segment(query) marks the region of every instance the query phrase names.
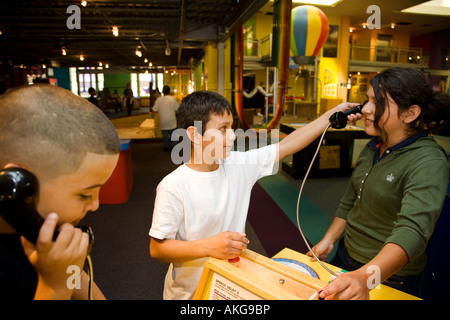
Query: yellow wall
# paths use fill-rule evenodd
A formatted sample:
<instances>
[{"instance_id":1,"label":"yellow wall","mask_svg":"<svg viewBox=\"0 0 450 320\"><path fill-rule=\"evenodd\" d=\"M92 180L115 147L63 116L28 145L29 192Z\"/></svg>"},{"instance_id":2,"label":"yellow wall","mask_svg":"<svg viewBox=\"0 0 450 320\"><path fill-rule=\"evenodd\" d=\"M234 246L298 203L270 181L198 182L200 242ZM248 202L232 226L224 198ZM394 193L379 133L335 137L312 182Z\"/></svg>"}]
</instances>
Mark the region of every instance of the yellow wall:
<instances>
[{"instance_id":1,"label":"yellow wall","mask_svg":"<svg viewBox=\"0 0 450 320\"><path fill-rule=\"evenodd\" d=\"M353 61L354 60L375 61L376 49L377 44L378 34L388 34L392 35L392 49L397 51L397 48L408 48L410 40L410 33L407 31L401 31L393 29L362 29L360 30L354 30L352 37L352 46L357 48L353 48L351 57ZM407 55L403 55L398 62L407 63ZM371 47L369 48L360 48L358 47ZM396 58L393 54L392 59ZM391 60L391 62L396 62L395 60Z\"/></svg>"},{"instance_id":2,"label":"yellow wall","mask_svg":"<svg viewBox=\"0 0 450 320\"><path fill-rule=\"evenodd\" d=\"M256 13L255 15L256 19L256 37L257 39L261 39L271 34L273 30L273 16L260 13Z\"/></svg>"},{"instance_id":3,"label":"yellow wall","mask_svg":"<svg viewBox=\"0 0 450 320\"><path fill-rule=\"evenodd\" d=\"M341 99L346 102L347 98L347 92L348 90L346 86L348 79L348 59L349 45L348 41L349 37L349 16L327 16L330 25L339 25L338 47L337 58L321 57L318 69L318 77L320 80L318 84L318 99Z\"/></svg>"},{"instance_id":4,"label":"yellow wall","mask_svg":"<svg viewBox=\"0 0 450 320\"><path fill-rule=\"evenodd\" d=\"M230 38L225 42L224 55L224 78L225 76L224 83L224 95L231 104L233 91L232 85L231 72L231 38Z\"/></svg>"},{"instance_id":5,"label":"yellow wall","mask_svg":"<svg viewBox=\"0 0 450 320\"><path fill-rule=\"evenodd\" d=\"M361 103L367 99L366 97L367 91L370 85L370 79L376 74L374 73L365 73L363 74L353 74L351 78L351 81L352 85L349 94L349 101Z\"/></svg>"},{"instance_id":6,"label":"yellow wall","mask_svg":"<svg viewBox=\"0 0 450 320\"><path fill-rule=\"evenodd\" d=\"M211 91L218 92L218 69L217 45L213 43L209 43L205 48L204 67L204 76L206 85L205 90ZM231 71L230 67L231 55L231 40L230 38L225 41L224 46L224 95L231 103L232 94L232 90Z\"/></svg>"},{"instance_id":7,"label":"yellow wall","mask_svg":"<svg viewBox=\"0 0 450 320\"><path fill-rule=\"evenodd\" d=\"M273 32L273 15L267 15L259 12L255 14L256 20L256 38L261 41L268 36ZM267 83L266 82L266 72L265 68L260 70L255 70L255 85L258 86L262 82L264 88L266 88Z\"/></svg>"},{"instance_id":8,"label":"yellow wall","mask_svg":"<svg viewBox=\"0 0 450 320\"><path fill-rule=\"evenodd\" d=\"M205 47L204 66L204 74L206 86L205 90L217 92L218 88L217 73L217 48L214 44L210 43Z\"/></svg>"}]
</instances>

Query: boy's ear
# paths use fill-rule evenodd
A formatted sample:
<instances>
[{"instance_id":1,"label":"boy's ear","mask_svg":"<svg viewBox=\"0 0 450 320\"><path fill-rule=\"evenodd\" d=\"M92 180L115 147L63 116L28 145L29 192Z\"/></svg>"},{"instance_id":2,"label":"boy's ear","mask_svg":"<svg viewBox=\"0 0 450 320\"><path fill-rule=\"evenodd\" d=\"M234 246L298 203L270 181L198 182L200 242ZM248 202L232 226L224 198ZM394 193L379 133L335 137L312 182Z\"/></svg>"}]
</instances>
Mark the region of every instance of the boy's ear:
<instances>
[{"instance_id":1,"label":"boy's ear","mask_svg":"<svg viewBox=\"0 0 450 320\"><path fill-rule=\"evenodd\" d=\"M189 126L186 130L189 138L194 144L198 144L201 143L201 136L198 132L196 127L192 126Z\"/></svg>"}]
</instances>

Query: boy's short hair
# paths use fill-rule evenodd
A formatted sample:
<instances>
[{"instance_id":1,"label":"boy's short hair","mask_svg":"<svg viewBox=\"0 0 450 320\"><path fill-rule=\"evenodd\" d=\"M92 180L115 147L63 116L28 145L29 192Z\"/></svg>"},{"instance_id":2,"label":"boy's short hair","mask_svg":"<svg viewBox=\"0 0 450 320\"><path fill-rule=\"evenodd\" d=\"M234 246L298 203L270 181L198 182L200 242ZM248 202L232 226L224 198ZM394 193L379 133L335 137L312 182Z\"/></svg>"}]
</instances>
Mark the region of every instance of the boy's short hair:
<instances>
[{"instance_id":1,"label":"boy's short hair","mask_svg":"<svg viewBox=\"0 0 450 320\"><path fill-rule=\"evenodd\" d=\"M178 128L185 129L191 126L194 126L196 121L201 121L201 128L197 126L196 127L199 133L203 134L207 123L210 119L210 114L223 115L226 111L227 115L232 113L230 104L226 98L217 93L209 91L197 91L188 95L183 99L177 112L177 122Z\"/></svg>"},{"instance_id":2,"label":"boy's short hair","mask_svg":"<svg viewBox=\"0 0 450 320\"><path fill-rule=\"evenodd\" d=\"M74 172L79 168L87 153L111 155L120 153L120 141L113 125L101 110L86 100L63 88L42 84L18 87L0 97L0 168L10 163L28 167L32 171L38 172L49 178L53 178Z\"/></svg>"},{"instance_id":3,"label":"boy's short hair","mask_svg":"<svg viewBox=\"0 0 450 320\"><path fill-rule=\"evenodd\" d=\"M170 94L170 86L168 85L164 85L162 91L163 94L166 95Z\"/></svg>"}]
</instances>

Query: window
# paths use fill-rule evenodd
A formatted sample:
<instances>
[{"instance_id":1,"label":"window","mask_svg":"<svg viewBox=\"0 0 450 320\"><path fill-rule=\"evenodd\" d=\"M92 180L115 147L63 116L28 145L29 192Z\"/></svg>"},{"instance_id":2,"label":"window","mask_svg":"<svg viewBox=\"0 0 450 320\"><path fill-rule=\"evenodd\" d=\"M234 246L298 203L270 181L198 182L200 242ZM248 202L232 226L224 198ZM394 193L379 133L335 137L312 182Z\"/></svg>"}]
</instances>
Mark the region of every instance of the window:
<instances>
[{"instance_id":1,"label":"window","mask_svg":"<svg viewBox=\"0 0 450 320\"><path fill-rule=\"evenodd\" d=\"M157 89L158 89L161 94L162 92L162 91L164 84L164 74L162 73L158 73L156 74L157 78Z\"/></svg>"},{"instance_id":2,"label":"window","mask_svg":"<svg viewBox=\"0 0 450 320\"><path fill-rule=\"evenodd\" d=\"M150 89L154 89L155 78L155 74L146 73L142 73L140 74L139 75L139 95L142 97L149 97L150 95ZM154 84L153 85L153 88L150 88L150 83Z\"/></svg>"},{"instance_id":3,"label":"window","mask_svg":"<svg viewBox=\"0 0 450 320\"><path fill-rule=\"evenodd\" d=\"M90 87L95 88L97 92L103 90L104 86L104 77L103 73L97 71L102 71L103 68L99 67L98 68L92 67L79 67L78 70L78 90L80 96L86 98L90 97L88 90ZM71 77L71 82L73 81ZM74 90L72 86L72 91ZM76 75L74 78L76 79ZM71 75L72 77L72 72Z\"/></svg>"},{"instance_id":4,"label":"window","mask_svg":"<svg viewBox=\"0 0 450 320\"><path fill-rule=\"evenodd\" d=\"M158 88L161 93L164 84L163 77L163 73L131 73L131 86L135 97L150 97L150 83L154 83L152 89Z\"/></svg>"},{"instance_id":5,"label":"window","mask_svg":"<svg viewBox=\"0 0 450 320\"><path fill-rule=\"evenodd\" d=\"M134 97L137 97L139 95L138 88L138 74L134 73L132 73L131 76L131 88L133 92Z\"/></svg>"},{"instance_id":6,"label":"window","mask_svg":"<svg viewBox=\"0 0 450 320\"><path fill-rule=\"evenodd\" d=\"M74 94L78 95L78 86L77 75L77 71L75 67L71 67L69 70L70 86L71 90Z\"/></svg>"}]
</instances>

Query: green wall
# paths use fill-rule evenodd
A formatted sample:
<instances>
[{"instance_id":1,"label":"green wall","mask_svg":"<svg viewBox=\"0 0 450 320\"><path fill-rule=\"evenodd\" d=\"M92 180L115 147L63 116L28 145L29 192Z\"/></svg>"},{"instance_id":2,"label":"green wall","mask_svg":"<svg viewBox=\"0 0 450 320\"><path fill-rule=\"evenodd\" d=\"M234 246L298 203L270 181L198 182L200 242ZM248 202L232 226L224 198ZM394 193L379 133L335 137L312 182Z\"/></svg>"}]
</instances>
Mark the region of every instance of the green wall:
<instances>
[{"instance_id":1,"label":"green wall","mask_svg":"<svg viewBox=\"0 0 450 320\"><path fill-rule=\"evenodd\" d=\"M113 93L115 89L119 92L119 94L123 95L127 83L131 82L131 75L127 74L105 73L104 76L104 88L109 88L111 94Z\"/></svg>"}]
</instances>

